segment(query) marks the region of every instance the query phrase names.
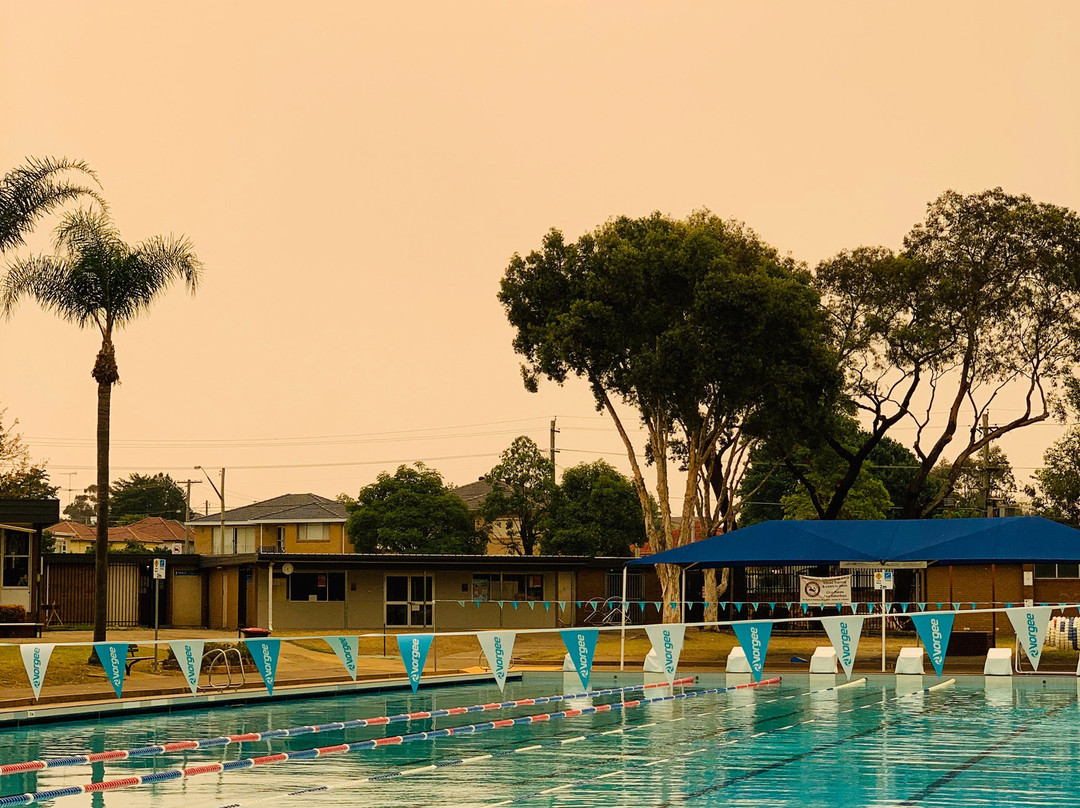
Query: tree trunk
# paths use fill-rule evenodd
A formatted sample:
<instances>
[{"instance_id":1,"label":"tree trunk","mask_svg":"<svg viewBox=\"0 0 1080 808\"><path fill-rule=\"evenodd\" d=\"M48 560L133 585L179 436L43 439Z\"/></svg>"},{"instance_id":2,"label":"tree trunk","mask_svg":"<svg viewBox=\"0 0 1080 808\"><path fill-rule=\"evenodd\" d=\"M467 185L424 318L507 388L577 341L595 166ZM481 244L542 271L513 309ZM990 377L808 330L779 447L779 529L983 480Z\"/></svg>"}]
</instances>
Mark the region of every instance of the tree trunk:
<instances>
[{"instance_id":1,"label":"tree trunk","mask_svg":"<svg viewBox=\"0 0 1080 808\"><path fill-rule=\"evenodd\" d=\"M679 604L681 600L681 567L671 564L657 564L655 567L656 573L660 581L663 598L662 608L663 622L668 623L679 622L680 616ZM676 605L672 609L672 604Z\"/></svg>"},{"instance_id":2,"label":"tree trunk","mask_svg":"<svg viewBox=\"0 0 1080 808\"><path fill-rule=\"evenodd\" d=\"M704 570L703 599L708 605L705 609L703 620L707 623L719 621L719 612L718 599L727 591L730 570L726 567L720 570L721 574L719 582L717 578L717 568L708 568ZM708 631L719 631L719 627L714 625L708 625L703 628Z\"/></svg>"},{"instance_id":3,"label":"tree trunk","mask_svg":"<svg viewBox=\"0 0 1080 808\"><path fill-rule=\"evenodd\" d=\"M106 641L106 631L108 596L108 526L109 504L109 459L110 437L111 384L98 383L97 440L97 518L95 556L95 577L94 642Z\"/></svg>"}]
</instances>

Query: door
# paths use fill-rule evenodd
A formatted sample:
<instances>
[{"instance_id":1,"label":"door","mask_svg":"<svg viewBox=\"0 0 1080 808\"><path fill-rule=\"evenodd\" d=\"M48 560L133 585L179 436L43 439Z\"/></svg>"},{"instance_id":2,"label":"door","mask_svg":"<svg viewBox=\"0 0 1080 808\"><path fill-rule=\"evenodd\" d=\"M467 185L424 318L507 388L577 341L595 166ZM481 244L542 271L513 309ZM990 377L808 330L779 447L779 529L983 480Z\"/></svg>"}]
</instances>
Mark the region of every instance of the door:
<instances>
[{"instance_id":1,"label":"door","mask_svg":"<svg viewBox=\"0 0 1080 808\"><path fill-rule=\"evenodd\" d=\"M433 595L432 575L387 575L385 579L385 625L397 627L430 627L432 623Z\"/></svg>"}]
</instances>

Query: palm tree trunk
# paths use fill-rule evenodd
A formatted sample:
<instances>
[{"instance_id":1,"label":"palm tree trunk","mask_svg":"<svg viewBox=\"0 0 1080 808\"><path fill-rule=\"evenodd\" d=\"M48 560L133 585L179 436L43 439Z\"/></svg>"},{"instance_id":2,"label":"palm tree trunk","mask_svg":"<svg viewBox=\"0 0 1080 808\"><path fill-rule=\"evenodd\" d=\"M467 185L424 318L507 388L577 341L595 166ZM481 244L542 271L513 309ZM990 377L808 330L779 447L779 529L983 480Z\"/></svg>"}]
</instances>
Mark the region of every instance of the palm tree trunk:
<instances>
[{"instance_id":1,"label":"palm tree trunk","mask_svg":"<svg viewBox=\"0 0 1080 808\"><path fill-rule=\"evenodd\" d=\"M111 393L112 384L99 382L98 388L97 435L97 520L95 554L94 642L106 641L106 633L108 598L108 525L109 503L109 464Z\"/></svg>"}]
</instances>

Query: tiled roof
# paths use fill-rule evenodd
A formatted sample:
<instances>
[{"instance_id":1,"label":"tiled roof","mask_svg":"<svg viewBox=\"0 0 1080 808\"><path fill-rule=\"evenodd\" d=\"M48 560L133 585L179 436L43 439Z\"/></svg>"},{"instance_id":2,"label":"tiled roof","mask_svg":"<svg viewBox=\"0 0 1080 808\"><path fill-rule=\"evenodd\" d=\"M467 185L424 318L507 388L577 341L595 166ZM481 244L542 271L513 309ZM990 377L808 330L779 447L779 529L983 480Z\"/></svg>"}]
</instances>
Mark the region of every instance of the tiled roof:
<instances>
[{"instance_id":1,"label":"tiled roof","mask_svg":"<svg viewBox=\"0 0 1080 808\"><path fill-rule=\"evenodd\" d=\"M344 504L318 495L308 494L288 494L264 501L225 511L225 523L256 523L260 522L275 523L300 522L344 522L348 515ZM219 523L221 518L220 513L213 513L191 520L188 524L199 525L210 525Z\"/></svg>"},{"instance_id":2,"label":"tiled roof","mask_svg":"<svg viewBox=\"0 0 1080 808\"><path fill-rule=\"evenodd\" d=\"M126 527L133 533L137 535L139 541L165 543L179 541L183 541L185 536L184 524L176 520L159 517L147 517Z\"/></svg>"},{"instance_id":3,"label":"tiled roof","mask_svg":"<svg viewBox=\"0 0 1080 808\"><path fill-rule=\"evenodd\" d=\"M474 511L478 509L486 496L491 492L492 488L491 484L485 480L482 479L472 483L452 489L452 493L462 499L466 504L470 511Z\"/></svg>"},{"instance_id":4,"label":"tiled roof","mask_svg":"<svg viewBox=\"0 0 1080 808\"><path fill-rule=\"evenodd\" d=\"M91 541L96 539L96 529L92 526L87 525L72 521L64 520L45 529L47 531L58 536L75 538L81 540L87 540Z\"/></svg>"},{"instance_id":5,"label":"tiled roof","mask_svg":"<svg viewBox=\"0 0 1080 808\"><path fill-rule=\"evenodd\" d=\"M184 540L185 530L183 524L175 520L169 520L158 517L148 517L127 526L110 527L108 533L108 542L121 544L131 541L149 545L166 544ZM96 527L69 521L63 521L46 529L57 536L82 541L96 542Z\"/></svg>"}]
</instances>

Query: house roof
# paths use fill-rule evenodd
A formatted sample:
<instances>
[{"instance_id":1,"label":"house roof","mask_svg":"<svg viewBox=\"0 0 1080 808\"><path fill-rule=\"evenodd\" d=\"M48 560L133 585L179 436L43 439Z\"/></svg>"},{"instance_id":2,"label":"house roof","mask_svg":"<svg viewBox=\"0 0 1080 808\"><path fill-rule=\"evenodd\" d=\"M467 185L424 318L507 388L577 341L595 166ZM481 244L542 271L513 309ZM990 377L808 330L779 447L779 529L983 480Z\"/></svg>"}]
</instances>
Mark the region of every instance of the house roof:
<instances>
[{"instance_id":1,"label":"house roof","mask_svg":"<svg viewBox=\"0 0 1080 808\"><path fill-rule=\"evenodd\" d=\"M481 480L452 489L452 493L462 499L465 503L471 512L478 509L487 495L491 492L492 488L491 484L487 480L479 479Z\"/></svg>"},{"instance_id":2,"label":"house roof","mask_svg":"<svg viewBox=\"0 0 1080 808\"><path fill-rule=\"evenodd\" d=\"M226 524L291 523L300 522L345 522L348 515L344 504L315 494L287 494L260 502L225 511L224 518ZM186 523L195 526L210 526L221 523L220 513L195 518Z\"/></svg>"},{"instance_id":3,"label":"house roof","mask_svg":"<svg viewBox=\"0 0 1080 808\"><path fill-rule=\"evenodd\" d=\"M52 525L45 530L57 536L75 538L81 540L92 541L96 539L96 531L94 527L80 523L67 520Z\"/></svg>"},{"instance_id":4,"label":"house roof","mask_svg":"<svg viewBox=\"0 0 1080 808\"><path fill-rule=\"evenodd\" d=\"M146 544L166 544L184 540L185 529L183 524L178 521L155 517L148 517L130 525L119 527L110 527L108 531L108 539L110 543L126 543L130 541ZM96 542L96 527L66 520L50 526L47 530L57 536L81 541Z\"/></svg>"},{"instance_id":5,"label":"house roof","mask_svg":"<svg viewBox=\"0 0 1080 808\"><path fill-rule=\"evenodd\" d=\"M675 564L685 566L716 567L803 564L834 564L846 562L933 562L944 564L1074 562L1080 559L1080 531L1040 517L1006 517L959 519L835 521L769 521L628 562L633 565Z\"/></svg>"}]
</instances>

